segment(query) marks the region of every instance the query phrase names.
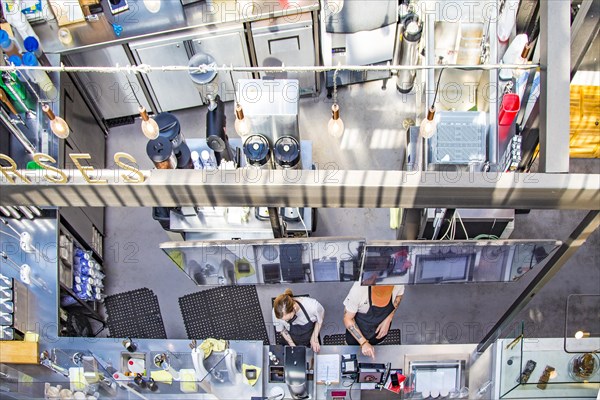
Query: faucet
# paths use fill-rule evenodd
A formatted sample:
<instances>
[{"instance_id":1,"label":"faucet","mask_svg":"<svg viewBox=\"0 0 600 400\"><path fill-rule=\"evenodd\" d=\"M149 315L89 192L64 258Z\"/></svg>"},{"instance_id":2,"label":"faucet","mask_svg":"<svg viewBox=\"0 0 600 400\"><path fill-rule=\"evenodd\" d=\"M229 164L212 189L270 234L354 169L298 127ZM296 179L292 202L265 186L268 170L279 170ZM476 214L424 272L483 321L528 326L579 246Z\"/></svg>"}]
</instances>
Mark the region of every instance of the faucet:
<instances>
[{"instance_id":1,"label":"faucet","mask_svg":"<svg viewBox=\"0 0 600 400\"><path fill-rule=\"evenodd\" d=\"M69 377L69 373L67 369L59 365L52 361L50 355L48 351L43 351L40 355L40 364L66 377Z\"/></svg>"},{"instance_id":2,"label":"faucet","mask_svg":"<svg viewBox=\"0 0 600 400\"><path fill-rule=\"evenodd\" d=\"M178 381L180 378L179 372L178 372L171 367L168 355L165 353L162 353L155 355L153 361L155 366L163 369L164 370L169 372L172 376L174 380Z\"/></svg>"}]
</instances>

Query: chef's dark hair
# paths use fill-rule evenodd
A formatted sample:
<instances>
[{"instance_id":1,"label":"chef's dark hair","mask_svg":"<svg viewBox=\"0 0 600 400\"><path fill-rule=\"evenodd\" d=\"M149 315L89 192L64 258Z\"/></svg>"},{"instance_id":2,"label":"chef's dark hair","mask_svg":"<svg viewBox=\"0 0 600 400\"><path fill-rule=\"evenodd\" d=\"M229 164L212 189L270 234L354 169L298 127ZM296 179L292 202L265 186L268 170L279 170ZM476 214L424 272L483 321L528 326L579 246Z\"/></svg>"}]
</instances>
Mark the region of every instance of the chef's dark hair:
<instances>
[{"instance_id":1,"label":"chef's dark hair","mask_svg":"<svg viewBox=\"0 0 600 400\"><path fill-rule=\"evenodd\" d=\"M275 315L277 319L281 319L284 314L290 313L294 311L294 305L293 294L292 290L288 288L284 292L284 293L277 296L274 301L273 306Z\"/></svg>"}]
</instances>

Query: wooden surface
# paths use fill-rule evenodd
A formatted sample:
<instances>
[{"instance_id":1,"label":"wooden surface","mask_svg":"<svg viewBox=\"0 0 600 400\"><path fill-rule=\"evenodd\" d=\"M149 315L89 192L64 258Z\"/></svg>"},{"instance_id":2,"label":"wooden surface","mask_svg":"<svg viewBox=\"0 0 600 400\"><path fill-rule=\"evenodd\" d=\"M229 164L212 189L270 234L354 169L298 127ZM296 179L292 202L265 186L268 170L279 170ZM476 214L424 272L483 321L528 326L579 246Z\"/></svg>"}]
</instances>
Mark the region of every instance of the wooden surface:
<instances>
[{"instance_id":1,"label":"wooden surface","mask_svg":"<svg viewBox=\"0 0 600 400\"><path fill-rule=\"evenodd\" d=\"M27 364L39 364L38 343L36 342L14 341L0 341L0 363Z\"/></svg>"},{"instance_id":2,"label":"wooden surface","mask_svg":"<svg viewBox=\"0 0 600 400\"><path fill-rule=\"evenodd\" d=\"M600 158L600 86L585 86L571 85L570 96L570 157L575 158Z\"/></svg>"}]
</instances>

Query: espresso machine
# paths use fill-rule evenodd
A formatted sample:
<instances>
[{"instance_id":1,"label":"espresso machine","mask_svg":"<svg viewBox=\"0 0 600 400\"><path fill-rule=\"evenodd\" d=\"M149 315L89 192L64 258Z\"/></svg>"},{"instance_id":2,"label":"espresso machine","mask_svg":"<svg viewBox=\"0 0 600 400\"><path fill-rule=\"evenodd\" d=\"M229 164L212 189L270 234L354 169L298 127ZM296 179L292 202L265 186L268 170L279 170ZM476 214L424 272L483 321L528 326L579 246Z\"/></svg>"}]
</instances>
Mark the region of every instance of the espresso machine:
<instances>
[{"instance_id":1,"label":"espresso machine","mask_svg":"<svg viewBox=\"0 0 600 400\"><path fill-rule=\"evenodd\" d=\"M274 396L279 395L285 398L298 399L310 399L314 398L314 381L312 378L312 372L308 367L312 360L312 351L303 346L286 346L276 345L274 346L269 346L268 365L268 377L267 394Z\"/></svg>"}]
</instances>

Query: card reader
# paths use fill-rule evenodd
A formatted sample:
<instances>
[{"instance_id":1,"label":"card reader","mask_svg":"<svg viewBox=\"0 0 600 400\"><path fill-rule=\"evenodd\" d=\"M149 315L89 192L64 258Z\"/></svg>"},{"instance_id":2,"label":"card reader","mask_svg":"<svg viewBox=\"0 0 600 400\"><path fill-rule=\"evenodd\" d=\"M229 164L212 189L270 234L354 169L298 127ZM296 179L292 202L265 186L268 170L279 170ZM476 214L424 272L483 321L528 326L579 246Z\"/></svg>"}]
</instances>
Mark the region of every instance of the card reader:
<instances>
[{"instance_id":1,"label":"card reader","mask_svg":"<svg viewBox=\"0 0 600 400\"><path fill-rule=\"evenodd\" d=\"M114 15L125 11L129 9L129 4L128 6L127 0L109 0L108 2L110 7L111 13Z\"/></svg>"},{"instance_id":2,"label":"card reader","mask_svg":"<svg viewBox=\"0 0 600 400\"><path fill-rule=\"evenodd\" d=\"M344 354L341 358L341 372L342 378L356 380L358 373L358 364L356 354Z\"/></svg>"}]
</instances>

